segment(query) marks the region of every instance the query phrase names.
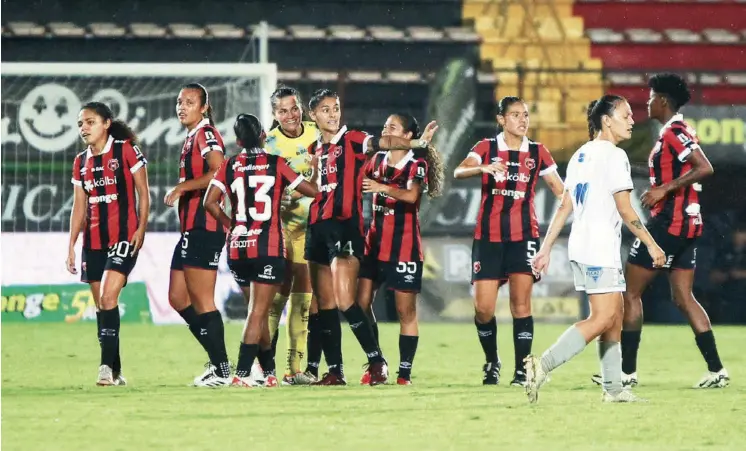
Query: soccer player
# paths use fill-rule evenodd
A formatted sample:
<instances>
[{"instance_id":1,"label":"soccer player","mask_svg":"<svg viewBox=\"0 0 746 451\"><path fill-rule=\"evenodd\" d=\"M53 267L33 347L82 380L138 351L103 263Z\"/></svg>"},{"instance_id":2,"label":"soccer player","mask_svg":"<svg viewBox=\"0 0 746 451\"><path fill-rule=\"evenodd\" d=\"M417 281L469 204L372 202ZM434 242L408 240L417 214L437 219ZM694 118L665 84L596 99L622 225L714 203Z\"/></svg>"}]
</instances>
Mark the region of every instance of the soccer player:
<instances>
[{"instance_id":1,"label":"soccer player","mask_svg":"<svg viewBox=\"0 0 746 451\"><path fill-rule=\"evenodd\" d=\"M502 131L496 137L479 141L453 173L456 179L480 176L482 181L482 197L475 230L472 252L472 280L475 290L475 326L486 360L483 370L483 385L495 385L499 382L501 367L497 345L497 327L495 313L498 288L508 282L510 310L513 320L513 339L515 351L515 368L511 385L525 386L526 377L523 371L523 360L532 350L534 324L531 309L531 295L533 284L540 278L532 270L530 262L539 248L539 229L534 203L536 184L542 177L556 197L561 198L564 184L557 173L557 167L549 151L542 144L530 141L526 136L529 126L529 114L525 102L517 97L504 97L499 101L497 120Z\"/></svg>"},{"instance_id":2,"label":"soccer player","mask_svg":"<svg viewBox=\"0 0 746 451\"><path fill-rule=\"evenodd\" d=\"M650 94L647 111L650 117L664 124L660 132L660 136L651 153L648 162L651 187L642 197L642 204L651 209L651 219L648 224L651 234L665 251L666 261L662 268L668 276L675 305L686 316L695 335L695 341L707 365L708 371L694 388L722 388L729 384L729 375L720 360L709 317L692 293L696 260L697 239L702 235L703 225L699 201L700 181L713 174L713 168L698 143L696 133L677 111L690 100L690 92L684 79L674 74L657 74L649 80ZM624 317L622 337L622 367L624 385L634 386L638 383L637 368L637 357L643 323L642 294L659 272L653 265L649 253L641 247L639 238L633 243L625 269L627 289L624 295ZM594 381L598 382L598 376L594 376Z\"/></svg>"},{"instance_id":3,"label":"soccer player","mask_svg":"<svg viewBox=\"0 0 746 451\"><path fill-rule=\"evenodd\" d=\"M305 241L309 207L312 199L301 195L298 190L286 195L287 204L281 214L289 264L288 277L273 301L269 316L269 332L273 339L273 350L276 345L278 326L286 305L290 299L287 317L287 363L282 381L283 385L306 384L317 381L318 375L318 366L321 355L320 339L318 339L318 311L309 314L312 298L312 291L307 261L304 257ZM300 95L296 89L284 85L276 89L270 98L276 126L268 133L266 140L267 153L283 157L294 171L309 179L314 171L310 164L311 158L307 148L316 141L318 131L315 123L303 121L303 105ZM312 340L308 344L308 364L305 372L301 372L301 362L306 346L306 334L313 334Z\"/></svg>"},{"instance_id":4,"label":"soccer player","mask_svg":"<svg viewBox=\"0 0 746 451\"><path fill-rule=\"evenodd\" d=\"M206 213L202 200L212 177L224 160L224 148L222 138L213 123L207 90L199 83L189 83L182 88L177 98L176 109L179 120L188 130L180 158L179 183L165 195L164 202L170 206L178 205L182 236L175 247L171 264L169 291L169 303L184 319L193 335L208 354L209 360L205 372L194 380L194 386L205 387L221 386L230 384L230 371L224 339L224 327L221 314L215 305L214 296L219 258L225 242L225 231L218 221Z\"/></svg>"},{"instance_id":5,"label":"soccer player","mask_svg":"<svg viewBox=\"0 0 746 451\"><path fill-rule=\"evenodd\" d=\"M146 160L136 144L136 135L123 121L114 119L110 108L101 102L91 102L84 105L78 116L79 135L89 147L75 157L72 173L74 192L73 206L70 221L70 239L66 265L69 273L76 274L74 247L80 234L84 230L81 271L81 280L89 284L97 309L97 333L101 349L101 357L97 381L98 386L127 385L122 373L119 336L120 322L118 298L134 266L146 232L150 204Z\"/></svg>"},{"instance_id":6,"label":"soccer player","mask_svg":"<svg viewBox=\"0 0 746 451\"><path fill-rule=\"evenodd\" d=\"M581 352L589 342L599 337L598 350L602 373L604 402L630 402L641 401L633 393L622 388L620 339L623 302L621 294L625 289L621 260L621 221L646 245L655 266L661 266L665 260L665 255L640 220L630 202L630 192L633 188L627 154L616 144L631 137L633 124L632 111L626 100L620 96L606 95L597 101L591 102L588 108L588 118L590 141L576 151L569 162L562 201L551 222L542 247L534 258L533 267L538 272L547 270L551 249L571 212L574 214L568 246L568 252L576 289L588 293L591 312L588 318L573 325L539 358L532 355L526 358L527 394L530 403L538 402L538 391L546 380L549 373Z\"/></svg>"},{"instance_id":7,"label":"soccer player","mask_svg":"<svg viewBox=\"0 0 746 451\"><path fill-rule=\"evenodd\" d=\"M286 190L296 190L305 196L314 197L318 189L293 170L284 158L266 153L264 149L266 135L258 118L252 115L242 114L237 117L234 127L238 145L243 147L242 151L224 162L210 183L204 202L205 210L230 232L227 245L229 266L251 307L244 332L232 386L251 387L255 384L249 377L253 361L258 356L264 373L264 386L277 387L274 359L268 325L270 309L279 287L285 280L286 264L286 249L280 212L282 199ZM219 204L223 193L229 198L232 206L231 217L227 216Z\"/></svg>"},{"instance_id":8,"label":"soccer player","mask_svg":"<svg viewBox=\"0 0 746 451\"><path fill-rule=\"evenodd\" d=\"M434 122L428 124L419 141L392 136L374 137L362 132L340 127L341 108L338 96L329 90L316 91L309 103L310 115L321 132L317 143L309 148L318 160L318 183L320 192L311 204L305 252L305 257L309 262L312 286L319 303L319 319L321 326L322 347L329 370L316 385L346 385L343 373L339 314L341 310L368 358L368 370L370 374L370 386L385 383L388 377L385 361L378 347L366 314L355 301L360 263L364 250L363 226L361 213L362 167L369 155L382 150L404 150L427 147L437 127Z\"/></svg>"},{"instance_id":9,"label":"soccer player","mask_svg":"<svg viewBox=\"0 0 746 451\"><path fill-rule=\"evenodd\" d=\"M364 167L363 193L373 193L373 221L366 235L365 256L361 265L357 302L369 317L378 344L378 330L372 310L372 304L377 288L383 283L394 292L396 306L400 322L399 348L400 360L397 381L397 385L411 385L411 371L418 343L418 327L416 307L417 294L421 291L423 259L419 220L419 206L422 193L426 190L431 198L440 195L444 176L442 160L432 145L425 149L402 151L382 151L375 154ZM407 139L418 139L420 134L419 125L413 116L403 113L389 116L383 128L381 136L395 136ZM370 383L370 372L365 371L360 383L366 385Z\"/></svg>"}]
</instances>

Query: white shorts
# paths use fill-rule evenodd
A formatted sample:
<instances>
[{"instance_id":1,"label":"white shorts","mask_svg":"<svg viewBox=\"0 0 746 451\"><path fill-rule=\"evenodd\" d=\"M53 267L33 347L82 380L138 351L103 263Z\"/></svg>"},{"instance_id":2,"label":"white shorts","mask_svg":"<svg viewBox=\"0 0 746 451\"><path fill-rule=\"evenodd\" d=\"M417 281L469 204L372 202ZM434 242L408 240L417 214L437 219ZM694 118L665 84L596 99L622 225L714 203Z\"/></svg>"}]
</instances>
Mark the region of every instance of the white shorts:
<instances>
[{"instance_id":1,"label":"white shorts","mask_svg":"<svg viewBox=\"0 0 746 451\"><path fill-rule=\"evenodd\" d=\"M626 291L626 283L622 269L593 266L589 266L575 261L570 262L572 268L574 279L575 289L578 291L584 291L588 294L597 294L615 292L622 292Z\"/></svg>"}]
</instances>

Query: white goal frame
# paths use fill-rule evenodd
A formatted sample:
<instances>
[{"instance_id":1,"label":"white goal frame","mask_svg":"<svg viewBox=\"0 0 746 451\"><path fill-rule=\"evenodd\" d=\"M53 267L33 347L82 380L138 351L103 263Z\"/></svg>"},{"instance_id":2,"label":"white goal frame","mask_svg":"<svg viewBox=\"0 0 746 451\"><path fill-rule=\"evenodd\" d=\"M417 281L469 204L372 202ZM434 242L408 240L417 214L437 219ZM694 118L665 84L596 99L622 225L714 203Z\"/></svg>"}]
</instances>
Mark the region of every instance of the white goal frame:
<instances>
[{"instance_id":1,"label":"white goal frame","mask_svg":"<svg viewBox=\"0 0 746 451\"><path fill-rule=\"evenodd\" d=\"M38 76L81 77L111 76L124 77L192 77L196 83L203 77L255 77L260 80L259 87L259 100L260 110L258 114L265 128L269 128L272 122L272 111L270 103L270 97L277 85L277 67L275 63L92 63L88 62L66 63L4 62L0 67L0 75L5 76Z\"/></svg>"}]
</instances>

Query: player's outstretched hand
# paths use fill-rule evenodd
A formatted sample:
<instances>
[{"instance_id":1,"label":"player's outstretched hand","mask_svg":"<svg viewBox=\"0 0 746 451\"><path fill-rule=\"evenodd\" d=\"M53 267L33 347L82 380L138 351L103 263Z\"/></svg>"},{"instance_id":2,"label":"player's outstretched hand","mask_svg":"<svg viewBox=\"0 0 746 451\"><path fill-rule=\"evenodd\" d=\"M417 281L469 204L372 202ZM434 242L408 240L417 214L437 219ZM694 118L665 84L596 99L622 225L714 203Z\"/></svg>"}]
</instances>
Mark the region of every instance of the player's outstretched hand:
<instances>
[{"instance_id":1,"label":"player's outstretched hand","mask_svg":"<svg viewBox=\"0 0 746 451\"><path fill-rule=\"evenodd\" d=\"M655 187L645 192L641 197L641 201L643 205L648 208L652 208L666 197L666 190L661 187Z\"/></svg>"},{"instance_id":2,"label":"player's outstretched hand","mask_svg":"<svg viewBox=\"0 0 746 451\"><path fill-rule=\"evenodd\" d=\"M428 123L420 137L420 139L424 140L429 143L431 142L435 132L437 131L438 127L436 121L430 121L432 122Z\"/></svg>"},{"instance_id":3,"label":"player's outstretched hand","mask_svg":"<svg viewBox=\"0 0 746 451\"><path fill-rule=\"evenodd\" d=\"M66 267L68 271L72 274L77 274L78 272L76 267L75 264L76 257L74 249L70 248L68 254L66 261Z\"/></svg>"},{"instance_id":4,"label":"player's outstretched hand","mask_svg":"<svg viewBox=\"0 0 746 451\"><path fill-rule=\"evenodd\" d=\"M172 208L184 192L177 186L168 191L164 197L164 203Z\"/></svg>"},{"instance_id":5,"label":"player's outstretched hand","mask_svg":"<svg viewBox=\"0 0 746 451\"><path fill-rule=\"evenodd\" d=\"M666 262L666 256L664 252L657 244L658 243L653 242L650 246L647 247L649 254L653 261L653 266L657 268L663 267Z\"/></svg>"},{"instance_id":6,"label":"player's outstretched hand","mask_svg":"<svg viewBox=\"0 0 746 451\"><path fill-rule=\"evenodd\" d=\"M541 274L542 272L545 273L547 272L550 261L550 252L548 251L540 250L534 257L531 262L532 269L537 276Z\"/></svg>"}]
</instances>

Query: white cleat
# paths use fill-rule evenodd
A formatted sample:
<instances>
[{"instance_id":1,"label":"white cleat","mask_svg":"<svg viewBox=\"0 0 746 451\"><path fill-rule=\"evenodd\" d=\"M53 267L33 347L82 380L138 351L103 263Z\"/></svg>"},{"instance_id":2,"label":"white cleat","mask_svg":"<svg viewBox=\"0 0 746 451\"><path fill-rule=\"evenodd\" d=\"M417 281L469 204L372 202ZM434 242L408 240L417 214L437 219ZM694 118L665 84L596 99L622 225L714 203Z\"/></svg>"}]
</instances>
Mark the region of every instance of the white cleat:
<instances>
[{"instance_id":1,"label":"white cleat","mask_svg":"<svg viewBox=\"0 0 746 451\"><path fill-rule=\"evenodd\" d=\"M126 380L121 374L117 374L115 378L114 379L114 385L117 386L125 386L127 385L127 381Z\"/></svg>"},{"instance_id":2,"label":"white cleat","mask_svg":"<svg viewBox=\"0 0 746 451\"><path fill-rule=\"evenodd\" d=\"M264 387L271 388L275 388L279 386L278 380L276 376L273 374L268 374L264 379L264 383L261 385Z\"/></svg>"},{"instance_id":3,"label":"white cleat","mask_svg":"<svg viewBox=\"0 0 746 451\"><path fill-rule=\"evenodd\" d=\"M294 384L292 385L310 385L318 381L318 378L308 371L302 373L298 373L293 376Z\"/></svg>"},{"instance_id":4,"label":"white cleat","mask_svg":"<svg viewBox=\"0 0 746 451\"><path fill-rule=\"evenodd\" d=\"M214 366L209 362L208 362L204 365L205 369L204 372L200 375L194 378L193 385L193 386L197 386L199 382L208 376L216 370L216 367Z\"/></svg>"},{"instance_id":5,"label":"white cleat","mask_svg":"<svg viewBox=\"0 0 746 451\"><path fill-rule=\"evenodd\" d=\"M113 377L113 371L109 366L105 365L100 365L98 373L98 376L96 385L101 386L112 386L116 384Z\"/></svg>"},{"instance_id":6,"label":"white cleat","mask_svg":"<svg viewBox=\"0 0 746 451\"><path fill-rule=\"evenodd\" d=\"M547 380L548 374L542 369L540 358L533 355L530 355L524 359L525 365L524 369L526 376L526 381L525 390L530 403L534 403L538 402L538 393L540 388Z\"/></svg>"},{"instance_id":7,"label":"white cleat","mask_svg":"<svg viewBox=\"0 0 746 451\"><path fill-rule=\"evenodd\" d=\"M633 393L628 389L623 389L620 393L616 395L612 395L604 390L602 398L602 402L609 403L620 403L643 402L647 402L647 400L639 397Z\"/></svg>"},{"instance_id":8,"label":"white cleat","mask_svg":"<svg viewBox=\"0 0 746 451\"><path fill-rule=\"evenodd\" d=\"M638 386L638 379L637 374L635 371L634 373L628 374L622 373L622 384L623 388L627 389ZM601 386L603 385L602 375L598 374L594 374L591 379L594 384Z\"/></svg>"},{"instance_id":9,"label":"white cleat","mask_svg":"<svg viewBox=\"0 0 746 451\"><path fill-rule=\"evenodd\" d=\"M231 385L231 377L219 377L216 372L214 367L212 367L212 370L204 375L201 379L195 380L194 387L205 387L214 388Z\"/></svg>"},{"instance_id":10,"label":"white cleat","mask_svg":"<svg viewBox=\"0 0 746 451\"><path fill-rule=\"evenodd\" d=\"M264 373L261 366L257 361L252 366L251 371L249 376L256 385L257 387L265 384L265 378Z\"/></svg>"},{"instance_id":11,"label":"white cleat","mask_svg":"<svg viewBox=\"0 0 746 451\"><path fill-rule=\"evenodd\" d=\"M724 368L717 372L709 372L703 376L703 378L692 388L723 388L728 386L730 379L727 370Z\"/></svg>"}]
</instances>

